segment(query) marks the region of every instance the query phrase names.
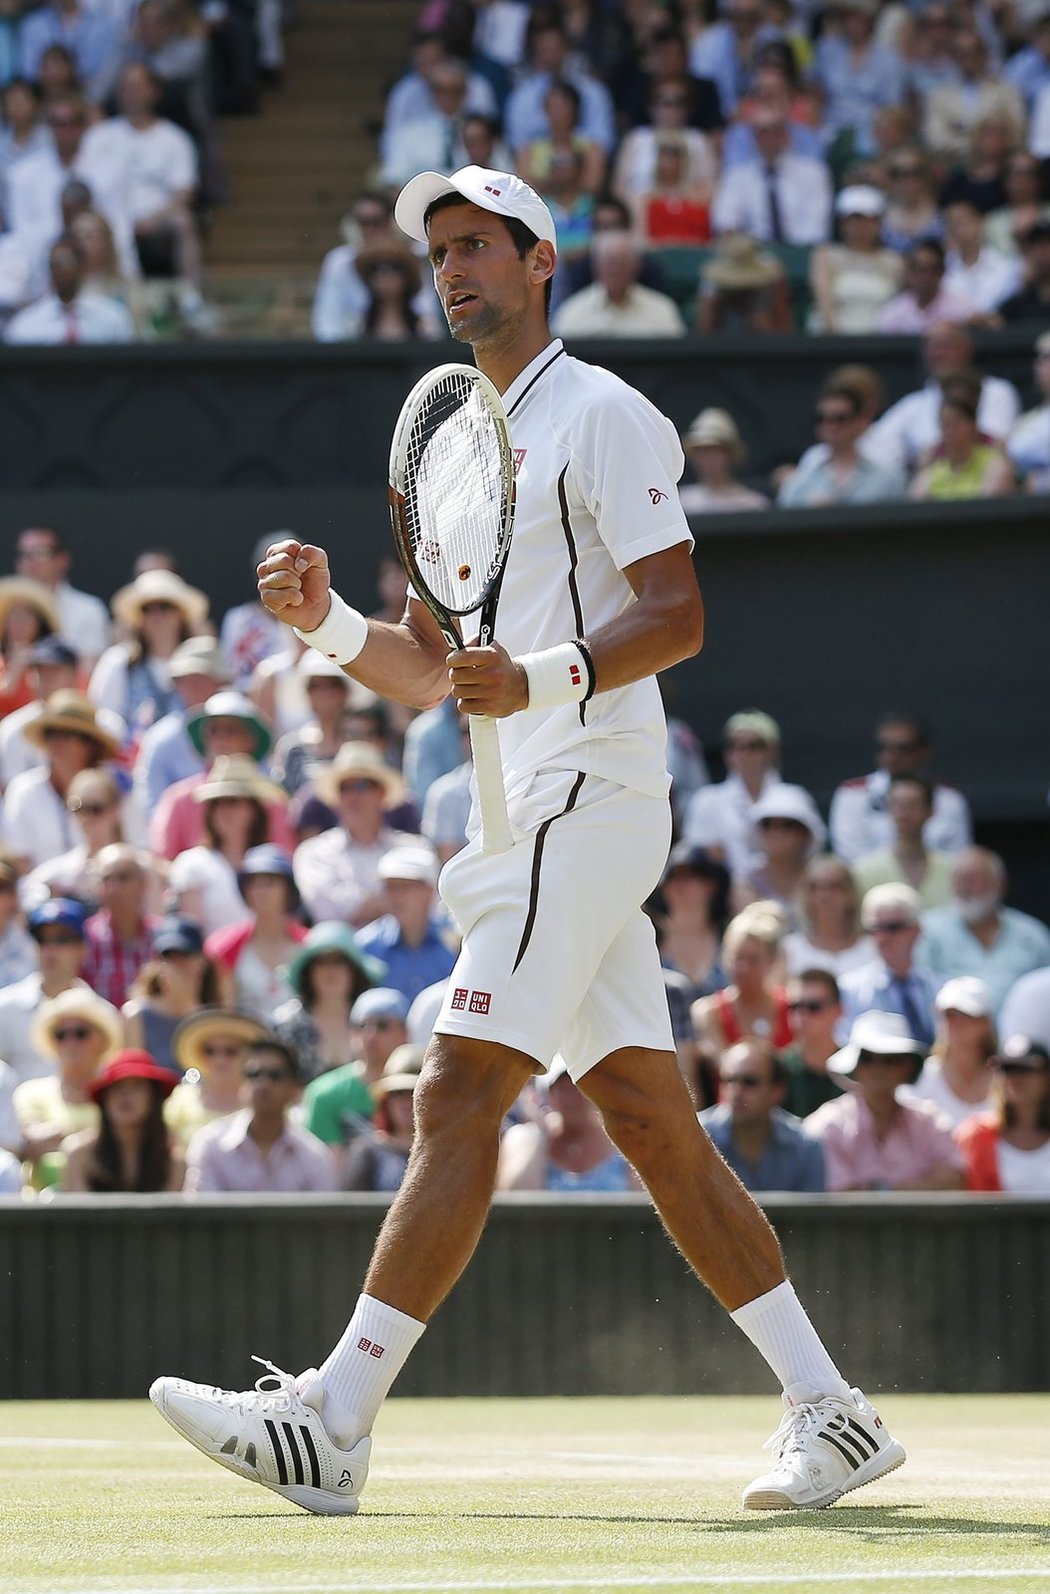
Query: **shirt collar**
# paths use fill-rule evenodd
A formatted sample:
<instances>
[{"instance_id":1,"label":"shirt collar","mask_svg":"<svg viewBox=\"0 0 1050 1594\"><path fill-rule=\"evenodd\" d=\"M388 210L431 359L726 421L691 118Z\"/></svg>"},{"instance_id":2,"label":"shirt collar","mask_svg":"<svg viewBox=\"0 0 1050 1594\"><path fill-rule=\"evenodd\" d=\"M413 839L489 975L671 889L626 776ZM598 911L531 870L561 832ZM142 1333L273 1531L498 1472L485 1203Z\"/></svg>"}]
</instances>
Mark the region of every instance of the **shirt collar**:
<instances>
[{"instance_id":1,"label":"shirt collar","mask_svg":"<svg viewBox=\"0 0 1050 1594\"><path fill-rule=\"evenodd\" d=\"M565 350L560 338L553 338L527 366L517 376L503 395L503 402L508 414L524 396L526 391L541 377L546 367L560 356Z\"/></svg>"}]
</instances>

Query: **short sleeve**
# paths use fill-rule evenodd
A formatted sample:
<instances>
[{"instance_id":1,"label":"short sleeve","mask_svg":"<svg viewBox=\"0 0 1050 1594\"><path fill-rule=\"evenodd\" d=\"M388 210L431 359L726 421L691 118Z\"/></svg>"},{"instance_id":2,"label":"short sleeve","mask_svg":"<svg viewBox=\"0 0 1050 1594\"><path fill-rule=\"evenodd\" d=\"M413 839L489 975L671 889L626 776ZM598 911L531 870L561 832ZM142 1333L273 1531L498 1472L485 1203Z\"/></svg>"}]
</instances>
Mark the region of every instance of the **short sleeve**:
<instances>
[{"instance_id":1,"label":"short sleeve","mask_svg":"<svg viewBox=\"0 0 1050 1594\"><path fill-rule=\"evenodd\" d=\"M611 391L585 410L574 436L571 474L587 508L594 517L600 537L620 571L643 557L686 543L691 549L694 542L678 496L677 483L684 469L684 456L674 425L647 400L625 384L617 382Z\"/></svg>"}]
</instances>

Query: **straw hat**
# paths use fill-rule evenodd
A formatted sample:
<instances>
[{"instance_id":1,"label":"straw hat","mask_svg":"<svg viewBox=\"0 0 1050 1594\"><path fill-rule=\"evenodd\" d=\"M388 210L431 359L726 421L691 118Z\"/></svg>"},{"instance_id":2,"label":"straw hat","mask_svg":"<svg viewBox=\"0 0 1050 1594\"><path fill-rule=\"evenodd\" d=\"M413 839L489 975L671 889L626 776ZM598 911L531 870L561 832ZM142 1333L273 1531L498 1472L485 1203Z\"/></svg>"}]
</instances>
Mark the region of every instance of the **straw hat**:
<instances>
[{"instance_id":1,"label":"straw hat","mask_svg":"<svg viewBox=\"0 0 1050 1594\"><path fill-rule=\"evenodd\" d=\"M191 675L203 675L223 684L230 683L234 677L217 638L202 635L189 637L175 650L169 663L169 668L172 679L178 679Z\"/></svg>"},{"instance_id":2,"label":"straw hat","mask_svg":"<svg viewBox=\"0 0 1050 1594\"><path fill-rule=\"evenodd\" d=\"M193 790L194 801L202 803L222 798L249 798L264 803L273 802L288 803L287 792L263 775L258 765L249 755L229 754L217 757L204 782Z\"/></svg>"},{"instance_id":3,"label":"straw hat","mask_svg":"<svg viewBox=\"0 0 1050 1594\"><path fill-rule=\"evenodd\" d=\"M27 740L39 747L44 747L46 734L50 731L69 731L95 740L106 756L114 756L119 750L119 741L99 724L94 707L86 695L72 688L61 688L48 698L42 713L24 727L23 734Z\"/></svg>"},{"instance_id":4,"label":"straw hat","mask_svg":"<svg viewBox=\"0 0 1050 1594\"><path fill-rule=\"evenodd\" d=\"M118 1009L87 986L76 985L69 988L41 1005L31 1031L32 1044L38 1053L53 1058L58 1055L53 1033L63 1020L77 1018L97 1029L106 1037L107 1044L100 1060L104 1063L123 1046L123 1024Z\"/></svg>"},{"instance_id":5,"label":"straw hat","mask_svg":"<svg viewBox=\"0 0 1050 1594\"><path fill-rule=\"evenodd\" d=\"M729 234L718 241L715 253L702 267L701 274L703 281L718 287L734 290L756 289L770 286L781 274L780 268L773 257L761 251L756 240L742 234Z\"/></svg>"},{"instance_id":6,"label":"straw hat","mask_svg":"<svg viewBox=\"0 0 1050 1594\"><path fill-rule=\"evenodd\" d=\"M141 624L143 607L149 603L171 603L181 611L188 625L193 626L201 624L207 616L209 607L208 599L204 593L190 586L175 573L164 569L154 569L142 573L133 582L118 590L110 603L115 619L129 630L137 630Z\"/></svg>"},{"instance_id":7,"label":"straw hat","mask_svg":"<svg viewBox=\"0 0 1050 1594\"><path fill-rule=\"evenodd\" d=\"M11 609L18 604L32 609L44 623L49 633L58 633L61 629L61 619L55 599L47 587L35 581L14 576L0 579L0 633L6 624Z\"/></svg>"},{"instance_id":8,"label":"straw hat","mask_svg":"<svg viewBox=\"0 0 1050 1594\"><path fill-rule=\"evenodd\" d=\"M371 1087L373 1097L378 1100L390 1094L400 1092L413 1093L417 1084L424 1063L425 1048L411 1043L405 1043L393 1049L379 1079Z\"/></svg>"},{"instance_id":9,"label":"straw hat","mask_svg":"<svg viewBox=\"0 0 1050 1594\"><path fill-rule=\"evenodd\" d=\"M339 787L343 780L356 777L372 780L383 786L388 808L404 800L405 786L400 774L385 763L380 754L372 745L362 742L346 742L339 749L332 763L316 775L314 784L318 797L335 809L339 800Z\"/></svg>"},{"instance_id":10,"label":"straw hat","mask_svg":"<svg viewBox=\"0 0 1050 1594\"><path fill-rule=\"evenodd\" d=\"M269 1031L263 1023L248 1013L236 1008L211 1007L202 1009L183 1019L175 1029L172 1039L172 1052L179 1066L185 1071L196 1069L201 1072L207 1071L208 1061L203 1052L204 1043L214 1035L232 1036L248 1045L269 1037Z\"/></svg>"},{"instance_id":11,"label":"straw hat","mask_svg":"<svg viewBox=\"0 0 1050 1594\"><path fill-rule=\"evenodd\" d=\"M683 439L685 448L696 448L706 446L721 446L727 448L736 462L740 463L745 458L745 449L732 416L725 410L713 407L704 409L695 417Z\"/></svg>"}]
</instances>

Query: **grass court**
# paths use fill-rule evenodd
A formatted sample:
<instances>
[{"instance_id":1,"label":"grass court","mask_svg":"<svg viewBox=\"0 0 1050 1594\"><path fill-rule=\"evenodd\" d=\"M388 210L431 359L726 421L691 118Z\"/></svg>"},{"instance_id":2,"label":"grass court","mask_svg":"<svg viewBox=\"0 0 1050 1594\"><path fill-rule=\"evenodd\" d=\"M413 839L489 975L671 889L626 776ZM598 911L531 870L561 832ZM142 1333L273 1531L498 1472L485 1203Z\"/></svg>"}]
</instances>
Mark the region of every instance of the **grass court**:
<instances>
[{"instance_id":1,"label":"grass court","mask_svg":"<svg viewBox=\"0 0 1050 1594\"><path fill-rule=\"evenodd\" d=\"M457 1594L461 1591L741 1590L745 1594L814 1590L822 1594L1050 1594L1050 1396L888 1396L879 1403L882 1414L910 1451L907 1466L823 1512L762 1514L739 1510L739 1491L761 1467L761 1444L778 1419L776 1398L389 1401L380 1417L365 1508L357 1518L317 1519L218 1468L176 1437L146 1402L0 1404L0 1587L4 1594L397 1594Z\"/></svg>"}]
</instances>

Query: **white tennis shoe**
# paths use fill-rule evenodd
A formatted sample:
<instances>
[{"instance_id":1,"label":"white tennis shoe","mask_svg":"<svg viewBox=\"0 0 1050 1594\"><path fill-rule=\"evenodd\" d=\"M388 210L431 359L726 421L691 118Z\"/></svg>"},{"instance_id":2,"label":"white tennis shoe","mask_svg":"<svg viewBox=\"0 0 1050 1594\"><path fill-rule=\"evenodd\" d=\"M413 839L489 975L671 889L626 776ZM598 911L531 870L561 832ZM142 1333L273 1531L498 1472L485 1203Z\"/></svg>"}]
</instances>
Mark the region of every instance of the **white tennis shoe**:
<instances>
[{"instance_id":1,"label":"white tennis shoe","mask_svg":"<svg viewBox=\"0 0 1050 1594\"><path fill-rule=\"evenodd\" d=\"M852 1389L848 1398L824 1397L806 1385L795 1384L784 1393L785 1413L776 1431L766 1443L775 1458L772 1468L749 1485L742 1497L743 1507L760 1510L819 1509L832 1505L838 1498L901 1466L907 1457L902 1446L888 1433L873 1406L858 1389Z\"/></svg>"},{"instance_id":2,"label":"white tennis shoe","mask_svg":"<svg viewBox=\"0 0 1050 1594\"><path fill-rule=\"evenodd\" d=\"M304 1509L322 1515L354 1515L359 1509L359 1496L367 1478L371 1444L367 1435L348 1452L337 1447L330 1439L319 1416L325 1393L314 1368L296 1378L259 1357L251 1358L270 1370L258 1380L254 1391L231 1392L173 1377L157 1378L148 1395L162 1416L185 1438L209 1458L250 1481L257 1482Z\"/></svg>"}]
</instances>

